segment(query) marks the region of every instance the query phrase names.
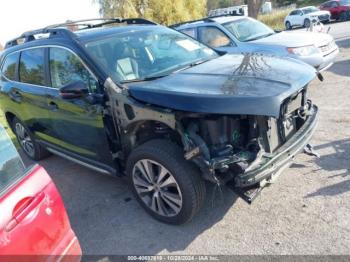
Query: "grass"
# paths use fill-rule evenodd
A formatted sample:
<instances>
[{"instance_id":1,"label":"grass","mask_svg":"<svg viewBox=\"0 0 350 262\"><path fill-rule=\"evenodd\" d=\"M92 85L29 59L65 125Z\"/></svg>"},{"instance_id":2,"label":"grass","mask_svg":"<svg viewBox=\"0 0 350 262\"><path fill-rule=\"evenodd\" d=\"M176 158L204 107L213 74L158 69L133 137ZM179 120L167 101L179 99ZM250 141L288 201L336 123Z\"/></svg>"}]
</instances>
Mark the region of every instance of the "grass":
<instances>
[{"instance_id":1,"label":"grass","mask_svg":"<svg viewBox=\"0 0 350 262\"><path fill-rule=\"evenodd\" d=\"M258 16L258 20L264 23L272 28L276 30L283 30L285 29L284 20L287 15L291 12L291 9L286 9L282 10L278 10L273 12L269 14L262 14Z\"/></svg>"},{"instance_id":2,"label":"grass","mask_svg":"<svg viewBox=\"0 0 350 262\"><path fill-rule=\"evenodd\" d=\"M313 6L318 6L323 3L327 1L325 0L301 0L297 1L297 3L298 7Z\"/></svg>"},{"instance_id":3,"label":"grass","mask_svg":"<svg viewBox=\"0 0 350 262\"><path fill-rule=\"evenodd\" d=\"M16 137L9 126L8 125L5 117L2 111L0 109L0 125L2 125L5 129L10 137L12 141L18 149L19 144L18 146L18 143Z\"/></svg>"}]
</instances>

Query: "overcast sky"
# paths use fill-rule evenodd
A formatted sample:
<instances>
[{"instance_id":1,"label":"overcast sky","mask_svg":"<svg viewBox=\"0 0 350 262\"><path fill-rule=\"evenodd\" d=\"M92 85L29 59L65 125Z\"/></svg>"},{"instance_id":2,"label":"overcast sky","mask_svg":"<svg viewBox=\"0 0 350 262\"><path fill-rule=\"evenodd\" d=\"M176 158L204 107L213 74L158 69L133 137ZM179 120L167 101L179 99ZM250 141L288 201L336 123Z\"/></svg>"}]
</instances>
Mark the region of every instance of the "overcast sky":
<instances>
[{"instance_id":1,"label":"overcast sky","mask_svg":"<svg viewBox=\"0 0 350 262\"><path fill-rule=\"evenodd\" d=\"M67 20L75 20L89 18L95 18L99 17L98 9L99 9L98 4L93 3L93 0L0 0L0 43L4 46L5 42L20 35L24 32L29 30L36 29L52 24L64 22Z\"/></svg>"}]
</instances>

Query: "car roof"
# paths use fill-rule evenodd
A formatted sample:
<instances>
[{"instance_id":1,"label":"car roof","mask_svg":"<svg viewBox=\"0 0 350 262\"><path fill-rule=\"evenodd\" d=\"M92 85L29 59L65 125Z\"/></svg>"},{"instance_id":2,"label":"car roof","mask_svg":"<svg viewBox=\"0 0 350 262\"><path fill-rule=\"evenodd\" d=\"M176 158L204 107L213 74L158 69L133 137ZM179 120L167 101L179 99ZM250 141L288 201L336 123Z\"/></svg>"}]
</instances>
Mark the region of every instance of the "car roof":
<instances>
[{"instance_id":1,"label":"car roof","mask_svg":"<svg viewBox=\"0 0 350 262\"><path fill-rule=\"evenodd\" d=\"M40 45L47 45L53 42L58 43L63 43L67 44L77 42L73 40L77 40L82 42L105 37L110 35L127 32L141 31L153 26L160 27L160 25L148 20L141 18L129 18L125 19L117 18L113 18L109 19L89 19L69 22L67 23L49 26L44 28L23 33L21 36L7 42L4 50L2 54L4 55L13 51L17 51L29 47L34 47ZM83 26L85 27L83 29L72 31L68 29L70 25ZM95 21L100 20L103 22L95 25L91 24L86 24L85 22ZM110 24L118 24L115 26L106 26ZM81 21L85 23L80 25Z\"/></svg>"},{"instance_id":2,"label":"car roof","mask_svg":"<svg viewBox=\"0 0 350 262\"><path fill-rule=\"evenodd\" d=\"M299 9L304 10L310 8L318 8L314 6L305 6L307 7L303 7Z\"/></svg>"},{"instance_id":3,"label":"car roof","mask_svg":"<svg viewBox=\"0 0 350 262\"><path fill-rule=\"evenodd\" d=\"M178 24L172 25L171 27L175 28L178 30L195 27L199 25L203 25L215 23L222 24L229 22L238 20L243 19L249 19L248 17L244 16L222 15L224 16L210 17L204 18L200 20L190 21Z\"/></svg>"},{"instance_id":4,"label":"car roof","mask_svg":"<svg viewBox=\"0 0 350 262\"><path fill-rule=\"evenodd\" d=\"M86 29L74 32L74 33L77 37L77 38L83 42L88 42L95 39L102 38L117 34L128 32L138 32L146 30L157 27L158 28L164 26L158 25L130 25L128 26L124 26L104 27L100 28Z\"/></svg>"},{"instance_id":5,"label":"car roof","mask_svg":"<svg viewBox=\"0 0 350 262\"><path fill-rule=\"evenodd\" d=\"M233 21L240 20L240 19L249 18L245 16L221 16L223 17L219 17L213 18L213 20L220 24L222 24Z\"/></svg>"}]
</instances>

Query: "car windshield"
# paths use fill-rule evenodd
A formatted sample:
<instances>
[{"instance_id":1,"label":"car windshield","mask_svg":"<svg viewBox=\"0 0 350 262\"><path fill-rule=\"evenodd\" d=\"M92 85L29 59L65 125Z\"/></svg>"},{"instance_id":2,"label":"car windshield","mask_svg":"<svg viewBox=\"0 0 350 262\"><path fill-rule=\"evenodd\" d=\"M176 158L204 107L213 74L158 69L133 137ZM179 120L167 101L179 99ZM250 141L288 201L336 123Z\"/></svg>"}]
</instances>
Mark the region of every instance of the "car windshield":
<instances>
[{"instance_id":1,"label":"car windshield","mask_svg":"<svg viewBox=\"0 0 350 262\"><path fill-rule=\"evenodd\" d=\"M342 0L339 2L341 6L346 5L350 5L350 0Z\"/></svg>"},{"instance_id":2,"label":"car windshield","mask_svg":"<svg viewBox=\"0 0 350 262\"><path fill-rule=\"evenodd\" d=\"M240 41L244 42L251 41L266 37L270 35L274 34L274 31L270 28L264 24L254 19L248 18L244 18L242 19L241 19L229 22L223 24L224 27L228 30Z\"/></svg>"},{"instance_id":3,"label":"car windshield","mask_svg":"<svg viewBox=\"0 0 350 262\"><path fill-rule=\"evenodd\" d=\"M304 14L309 14L310 13L319 11L319 9L315 7L307 7L309 8L300 9L302 10Z\"/></svg>"},{"instance_id":4,"label":"car windshield","mask_svg":"<svg viewBox=\"0 0 350 262\"><path fill-rule=\"evenodd\" d=\"M85 46L92 57L98 61L117 82L144 81L168 75L174 72L212 59L218 57L217 53L204 45L185 35L174 30L164 27L152 27L146 29L140 30L118 32L101 40L94 40L85 44Z\"/></svg>"}]
</instances>

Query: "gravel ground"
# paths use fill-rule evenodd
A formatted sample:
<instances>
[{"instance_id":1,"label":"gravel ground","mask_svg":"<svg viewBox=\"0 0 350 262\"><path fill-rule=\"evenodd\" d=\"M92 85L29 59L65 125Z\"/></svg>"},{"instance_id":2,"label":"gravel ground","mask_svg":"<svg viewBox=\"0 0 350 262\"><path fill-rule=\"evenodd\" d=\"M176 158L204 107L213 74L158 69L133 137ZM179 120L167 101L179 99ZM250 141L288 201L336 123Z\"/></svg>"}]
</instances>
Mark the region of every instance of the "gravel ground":
<instances>
[{"instance_id":1,"label":"gravel ground","mask_svg":"<svg viewBox=\"0 0 350 262\"><path fill-rule=\"evenodd\" d=\"M320 109L320 123L311 143L322 156L318 159L305 155L299 155L292 166L281 175L275 184L265 189L252 205L248 205L228 190L224 190L222 194L213 194L213 189L209 190L206 204L193 221L182 226L171 226L159 223L148 216L139 206L122 180L98 174L61 158L53 157L41 162L54 179L63 197L74 229L80 241L85 254L263 254L350 254L350 96L350 22L331 25L331 33L336 37L341 50L337 63L327 72L323 84L316 80L310 86L310 96Z\"/></svg>"}]
</instances>

